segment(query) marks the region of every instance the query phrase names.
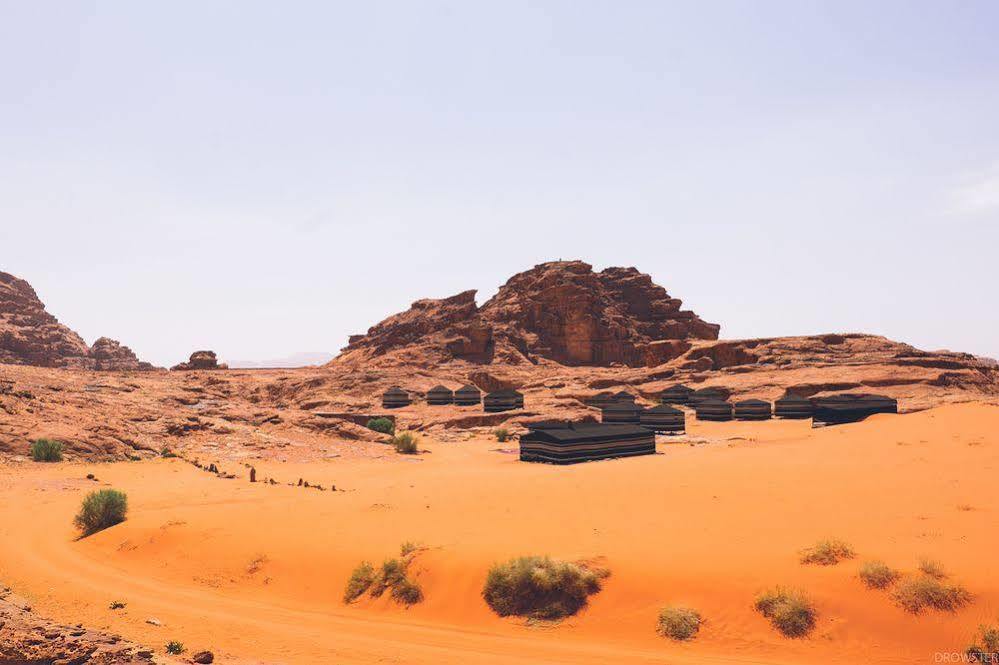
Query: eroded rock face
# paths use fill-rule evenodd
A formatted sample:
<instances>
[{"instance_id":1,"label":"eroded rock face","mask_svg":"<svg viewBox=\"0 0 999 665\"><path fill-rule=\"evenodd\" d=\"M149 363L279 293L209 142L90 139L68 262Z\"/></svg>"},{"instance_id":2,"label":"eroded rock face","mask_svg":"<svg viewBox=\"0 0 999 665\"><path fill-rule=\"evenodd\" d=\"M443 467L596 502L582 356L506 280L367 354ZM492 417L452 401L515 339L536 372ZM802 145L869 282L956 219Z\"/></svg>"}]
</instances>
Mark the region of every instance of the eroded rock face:
<instances>
[{"instance_id":1,"label":"eroded rock face","mask_svg":"<svg viewBox=\"0 0 999 665\"><path fill-rule=\"evenodd\" d=\"M705 322L692 312L681 309L681 301L673 298L647 275L632 268L609 268L596 274L590 265L579 261L544 263L511 278L481 309L474 302L475 291L467 291L447 299L418 301L407 311L387 318L363 335L352 336L343 356L371 358L397 352L416 351L431 363L463 358L478 363L498 362L516 364L547 359L567 365L606 366L614 365L641 366L660 364L684 354L689 348L684 339L717 339L720 326Z\"/></svg>"},{"instance_id":2,"label":"eroded rock face","mask_svg":"<svg viewBox=\"0 0 999 665\"><path fill-rule=\"evenodd\" d=\"M183 362L171 367L171 370L176 371L207 370L227 369L227 365L218 363L216 353L210 350L200 350L192 353L187 362Z\"/></svg>"},{"instance_id":3,"label":"eroded rock face","mask_svg":"<svg viewBox=\"0 0 999 665\"><path fill-rule=\"evenodd\" d=\"M80 336L48 313L30 283L4 272L0 272L0 363L97 370L153 370L152 364L141 362L129 348L110 338L101 337L89 348Z\"/></svg>"}]
</instances>

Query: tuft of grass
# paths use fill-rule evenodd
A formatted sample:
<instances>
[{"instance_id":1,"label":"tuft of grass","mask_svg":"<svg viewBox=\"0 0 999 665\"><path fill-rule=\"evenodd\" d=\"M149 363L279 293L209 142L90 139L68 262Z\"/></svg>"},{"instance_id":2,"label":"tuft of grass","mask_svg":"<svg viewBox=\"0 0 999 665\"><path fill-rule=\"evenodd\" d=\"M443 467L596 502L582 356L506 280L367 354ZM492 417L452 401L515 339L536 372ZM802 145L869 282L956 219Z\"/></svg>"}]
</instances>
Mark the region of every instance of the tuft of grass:
<instances>
[{"instance_id":1,"label":"tuft of grass","mask_svg":"<svg viewBox=\"0 0 999 665\"><path fill-rule=\"evenodd\" d=\"M965 652L971 662L986 663L999 663L999 627L982 625L979 628L979 637L976 642L967 648Z\"/></svg>"},{"instance_id":2,"label":"tuft of grass","mask_svg":"<svg viewBox=\"0 0 999 665\"><path fill-rule=\"evenodd\" d=\"M871 589L884 589L892 585L900 576L899 572L891 568L882 561L872 560L863 563L859 571L859 576L866 586Z\"/></svg>"},{"instance_id":3,"label":"tuft of grass","mask_svg":"<svg viewBox=\"0 0 999 665\"><path fill-rule=\"evenodd\" d=\"M345 589L343 599L345 604L349 604L365 593L372 585L375 579L375 574L373 566L368 562L362 561L352 572Z\"/></svg>"},{"instance_id":4,"label":"tuft of grass","mask_svg":"<svg viewBox=\"0 0 999 665\"><path fill-rule=\"evenodd\" d=\"M483 592L483 596L488 605L500 616L516 615L537 619L555 620L574 615L587 604L588 597L601 589L601 578L606 576L606 571L594 571L582 565L539 556L526 556L513 559L505 563L496 564L489 570Z\"/></svg>"},{"instance_id":5,"label":"tuft of grass","mask_svg":"<svg viewBox=\"0 0 999 665\"><path fill-rule=\"evenodd\" d=\"M754 606L757 611L770 620L772 625L785 636L794 638L806 635L814 628L817 613L811 601L800 591L787 589L780 587L761 593L757 598Z\"/></svg>"},{"instance_id":6,"label":"tuft of grass","mask_svg":"<svg viewBox=\"0 0 999 665\"><path fill-rule=\"evenodd\" d=\"M508 429L504 428L499 428L494 431L494 435L498 442L502 443L507 441L510 437L510 433Z\"/></svg>"},{"instance_id":7,"label":"tuft of grass","mask_svg":"<svg viewBox=\"0 0 999 665\"><path fill-rule=\"evenodd\" d=\"M126 603L118 600L110 602L109 609L114 610L123 609L126 607Z\"/></svg>"},{"instance_id":8,"label":"tuft of grass","mask_svg":"<svg viewBox=\"0 0 999 665\"><path fill-rule=\"evenodd\" d=\"M803 551L800 560L802 564L833 565L837 564L840 560L853 558L856 555L851 546L844 542L839 540L825 540L815 544L814 546Z\"/></svg>"},{"instance_id":9,"label":"tuft of grass","mask_svg":"<svg viewBox=\"0 0 999 665\"><path fill-rule=\"evenodd\" d=\"M168 448L164 446L161 450L161 456L164 458L175 458L178 456Z\"/></svg>"},{"instance_id":10,"label":"tuft of grass","mask_svg":"<svg viewBox=\"0 0 999 665\"><path fill-rule=\"evenodd\" d=\"M927 576L921 576L902 581L896 587L892 596L895 602L906 611L917 614L926 607L942 611L956 611L971 601L971 595L965 588L955 585L948 585L935 578Z\"/></svg>"},{"instance_id":11,"label":"tuft of grass","mask_svg":"<svg viewBox=\"0 0 999 665\"><path fill-rule=\"evenodd\" d=\"M416 435L408 431L404 431L393 436L390 442L397 452L401 454L414 454L419 451L418 444L419 440Z\"/></svg>"},{"instance_id":12,"label":"tuft of grass","mask_svg":"<svg viewBox=\"0 0 999 665\"><path fill-rule=\"evenodd\" d=\"M180 641L172 640L165 645L166 652L170 654L177 655L181 654L185 651L185 647Z\"/></svg>"},{"instance_id":13,"label":"tuft of grass","mask_svg":"<svg viewBox=\"0 0 999 665\"><path fill-rule=\"evenodd\" d=\"M661 609L658 620L657 633L665 637L679 641L688 640L694 637L698 631L702 622L701 615L695 610L686 607L672 606Z\"/></svg>"},{"instance_id":14,"label":"tuft of grass","mask_svg":"<svg viewBox=\"0 0 999 665\"><path fill-rule=\"evenodd\" d=\"M63 446L62 442L56 440L40 438L31 443L31 453L33 461L38 462L59 462L63 459L62 454Z\"/></svg>"},{"instance_id":15,"label":"tuft of grass","mask_svg":"<svg viewBox=\"0 0 999 665\"><path fill-rule=\"evenodd\" d=\"M409 606L423 601L423 595L421 587L410 579L404 577L392 586L391 594L391 598L397 602Z\"/></svg>"},{"instance_id":16,"label":"tuft of grass","mask_svg":"<svg viewBox=\"0 0 999 665\"><path fill-rule=\"evenodd\" d=\"M371 418L367 423L367 428L377 432L392 435L395 433L395 427L394 423L391 419L383 417Z\"/></svg>"},{"instance_id":17,"label":"tuft of grass","mask_svg":"<svg viewBox=\"0 0 999 665\"><path fill-rule=\"evenodd\" d=\"M74 518L74 523L82 532L84 537L115 525L125 520L127 509L127 497L125 493L114 489L103 489L89 493L83 500L80 511Z\"/></svg>"},{"instance_id":18,"label":"tuft of grass","mask_svg":"<svg viewBox=\"0 0 999 665\"><path fill-rule=\"evenodd\" d=\"M415 552L419 549L419 546L415 543L411 541L406 541L401 544L400 549L400 554L402 557L406 557Z\"/></svg>"},{"instance_id":19,"label":"tuft of grass","mask_svg":"<svg viewBox=\"0 0 999 665\"><path fill-rule=\"evenodd\" d=\"M922 559L919 563L918 568L922 573L934 579L941 580L947 578L948 575L942 564L938 561L929 559Z\"/></svg>"}]
</instances>

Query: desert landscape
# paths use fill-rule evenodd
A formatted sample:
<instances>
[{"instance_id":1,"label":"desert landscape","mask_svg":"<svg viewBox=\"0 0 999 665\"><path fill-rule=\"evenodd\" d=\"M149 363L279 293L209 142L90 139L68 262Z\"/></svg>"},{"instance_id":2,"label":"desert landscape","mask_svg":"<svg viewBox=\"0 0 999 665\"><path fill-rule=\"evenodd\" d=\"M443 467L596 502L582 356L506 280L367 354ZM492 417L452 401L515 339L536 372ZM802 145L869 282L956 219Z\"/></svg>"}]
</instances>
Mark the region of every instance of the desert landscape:
<instances>
[{"instance_id":1,"label":"desert landscape","mask_svg":"<svg viewBox=\"0 0 999 665\"><path fill-rule=\"evenodd\" d=\"M350 339L336 359L316 367L231 369L210 350L198 350L171 369L155 368L117 341L102 337L91 346L49 312L24 277L0 272L0 590L0 663L216 662L221 663L729 663L982 662L993 655L999 612L999 502L990 482L999 467L999 362L963 352L925 351L878 336L839 331L800 337L725 340L723 324L706 322L637 268L594 269L583 261L553 261L516 273L480 306L473 291L414 304ZM720 389L729 401L876 393L896 401L898 410L825 427L803 419L705 421L684 404L685 433L655 436L655 454L561 466L520 461L518 441L539 421L600 422L606 401L623 390L642 408L658 405L664 391L676 385ZM481 405L427 404L427 392L436 386L522 393L524 406L491 413ZM86 495L103 490L125 493L128 511L107 525L77 518ZM400 386L413 403L386 409L381 397Z\"/></svg>"}]
</instances>

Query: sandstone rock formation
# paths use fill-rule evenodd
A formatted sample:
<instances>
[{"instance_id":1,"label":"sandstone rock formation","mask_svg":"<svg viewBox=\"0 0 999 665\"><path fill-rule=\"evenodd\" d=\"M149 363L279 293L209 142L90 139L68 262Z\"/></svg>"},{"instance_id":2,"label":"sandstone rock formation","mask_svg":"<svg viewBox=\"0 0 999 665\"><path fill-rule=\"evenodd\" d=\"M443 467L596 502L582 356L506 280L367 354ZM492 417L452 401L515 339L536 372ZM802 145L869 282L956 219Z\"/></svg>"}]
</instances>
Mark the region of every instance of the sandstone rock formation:
<instances>
[{"instance_id":1,"label":"sandstone rock formation","mask_svg":"<svg viewBox=\"0 0 999 665\"><path fill-rule=\"evenodd\" d=\"M140 362L129 348L112 339L101 337L89 348L80 336L48 313L30 283L4 272L0 272L0 364L13 364L98 370L143 370L154 369L149 363Z\"/></svg>"},{"instance_id":2,"label":"sandstone rock formation","mask_svg":"<svg viewBox=\"0 0 999 665\"><path fill-rule=\"evenodd\" d=\"M192 353L187 362L183 362L171 367L171 370L176 371L207 370L228 369L227 365L218 363L216 353L210 350L200 350Z\"/></svg>"},{"instance_id":3,"label":"sandstone rock formation","mask_svg":"<svg viewBox=\"0 0 999 665\"><path fill-rule=\"evenodd\" d=\"M341 357L371 359L401 352L403 359L419 356L432 363L456 359L480 363L498 362L507 364L534 363L543 358L565 365L602 366L652 366L678 356L690 348L687 339L717 339L720 326L705 322L692 312L681 309L681 301L672 297L649 277L633 268L609 268L597 273L580 260L543 263L508 280L493 298L479 308L474 301L475 291L467 291L443 300L419 300L407 311L390 317L370 329L367 334L352 336Z\"/></svg>"}]
</instances>

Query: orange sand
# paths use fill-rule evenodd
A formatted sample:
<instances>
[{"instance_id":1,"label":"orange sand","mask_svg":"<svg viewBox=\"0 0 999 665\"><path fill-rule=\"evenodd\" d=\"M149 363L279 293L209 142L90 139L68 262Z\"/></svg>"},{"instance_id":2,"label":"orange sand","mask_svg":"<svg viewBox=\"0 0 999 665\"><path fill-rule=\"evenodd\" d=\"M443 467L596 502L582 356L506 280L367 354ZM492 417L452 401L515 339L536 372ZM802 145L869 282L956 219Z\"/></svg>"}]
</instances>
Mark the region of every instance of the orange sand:
<instances>
[{"instance_id":1,"label":"orange sand","mask_svg":"<svg viewBox=\"0 0 999 665\"><path fill-rule=\"evenodd\" d=\"M110 629L160 650L166 641L178 638L192 650L211 648L226 662L341 663L569 663L652 662L691 663L934 662L934 652L964 649L980 623L999 619L999 496L993 488L999 457L999 407L965 403L903 416L877 416L859 424L813 430L804 422L691 423L689 437L707 444L661 443L656 456L561 467L521 463L492 440L446 443L424 442L428 455L371 460L346 458L308 465L271 463L258 466L258 476L338 485L342 493L246 482L247 469L223 462L240 479L221 480L179 460L92 465L40 464L0 467L0 578L51 618ZM553 628L494 616L479 595L486 572L492 562L531 552L570 559L601 557L613 574L583 613ZM875 557L909 572L923 556L940 560L976 597L970 606L952 615L929 610L916 617L895 607L886 593L865 589L855 575L862 560ZM414 566L427 600L407 611L385 598L343 606L343 586L355 563L395 555L404 540L427 545ZM821 617L808 639L785 639L751 608L756 592L775 583L801 587L814 599ZM128 522L78 541L70 521L84 493L101 485L126 490L131 508ZM653 632L658 608L670 602L697 607L707 621L696 640L676 645ZM823 538L843 538L858 550L858 558L830 567L803 566L798 561L800 550ZM113 599L128 603L124 612L107 609ZM101 483L83 480L92 471Z\"/></svg>"}]
</instances>

